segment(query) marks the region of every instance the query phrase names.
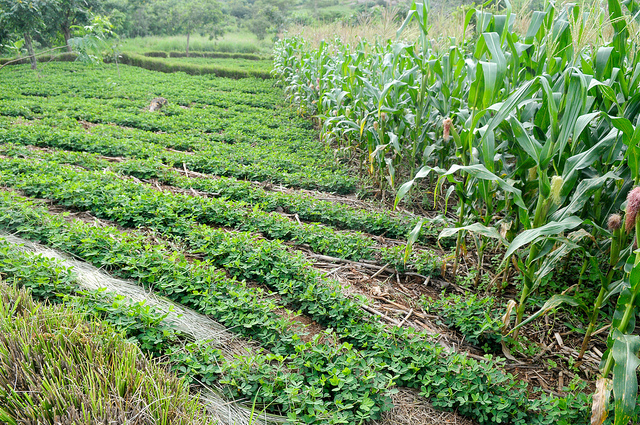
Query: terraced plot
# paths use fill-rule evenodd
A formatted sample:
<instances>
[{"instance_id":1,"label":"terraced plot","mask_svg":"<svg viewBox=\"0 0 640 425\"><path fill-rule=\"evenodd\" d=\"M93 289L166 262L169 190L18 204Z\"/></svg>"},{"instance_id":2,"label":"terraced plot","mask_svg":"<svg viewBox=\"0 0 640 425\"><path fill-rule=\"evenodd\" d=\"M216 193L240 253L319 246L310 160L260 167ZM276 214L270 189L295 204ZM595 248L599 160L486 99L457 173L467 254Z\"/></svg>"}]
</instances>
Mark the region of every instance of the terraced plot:
<instances>
[{"instance_id":1,"label":"terraced plot","mask_svg":"<svg viewBox=\"0 0 640 425\"><path fill-rule=\"evenodd\" d=\"M362 423L372 420L392 424L400 408L397 388L441 410L452 411L480 424L509 423L527 424L586 423L588 404L580 392L559 395L535 389L500 367L501 360L484 359L438 338L441 329L424 310L421 296L434 289L445 261L434 242L435 230L425 231L411 255L405 259L406 235L421 219L408 213L395 213L358 200L355 195L363 184L319 140L311 124L284 105L282 91L271 81L248 79L237 80L159 73L123 66L120 79L112 66L96 68L77 64L49 64L41 75L30 74L21 66L2 71L0 80L0 166L0 230L10 234L0 246L3 278L30 289L34 297L88 311L122 331L149 356L162 358L198 392L208 387L212 417L223 423L289 422L294 423ZM223 330L226 340L202 337L167 308L171 305L203 327ZM86 278L98 268L109 273L101 285L87 287ZM169 105L152 113L145 107L156 96L167 98ZM226 416L220 406L233 406L233 413ZM230 339L243 349L230 350ZM15 235L28 241L22 249Z\"/></svg>"}]
</instances>

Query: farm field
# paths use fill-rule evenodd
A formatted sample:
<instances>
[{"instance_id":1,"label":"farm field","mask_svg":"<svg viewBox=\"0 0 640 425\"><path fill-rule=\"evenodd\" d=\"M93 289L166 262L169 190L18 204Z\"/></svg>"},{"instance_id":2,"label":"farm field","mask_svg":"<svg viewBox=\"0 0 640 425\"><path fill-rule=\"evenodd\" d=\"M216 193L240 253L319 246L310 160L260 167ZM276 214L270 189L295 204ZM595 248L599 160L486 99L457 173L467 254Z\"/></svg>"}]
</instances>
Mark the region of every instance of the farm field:
<instances>
[{"instance_id":1,"label":"farm field","mask_svg":"<svg viewBox=\"0 0 640 425\"><path fill-rule=\"evenodd\" d=\"M273 61L271 60L252 60L213 58L203 58L192 57L188 58L167 58L168 62L191 63L199 65L213 65L225 67L236 67L242 69L268 72L272 69Z\"/></svg>"},{"instance_id":2,"label":"farm field","mask_svg":"<svg viewBox=\"0 0 640 425\"><path fill-rule=\"evenodd\" d=\"M2 70L0 109L0 181L4 187L0 197L0 228L24 241L4 237L3 279L31 289L37 300L79 306L125 332L148 356L165 358L176 373L196 387L211 387L235 409L233 423L244 423L253 411L276 416L266 419L308 423L354 423L371 419L386 423L421 410L435 416L434 409L453 410L477 423L497 423L508 418L554 424L556 417L584 418L589 405L579 390L549 394L525 383L499 360L483 359L484 352L495 353L500 326L494 321L486 335L479 333L467 343L427 300L440 295L444 254L434 243L439 225L423 230L405 263L405 238L420 219L410 213L393 212L375 203L356 199L355 193L366 184L335 158L335 153L321 144L311 124L285 103L282 91L272 81L163 74L132 67L121 67L119 79L114 65L96 67L77 63L51 63L38 75L26 72L22 65ZM82 285L83 265L96 267L116 278L204 317L229 333L245 351L230 353L226 345L195 337L168 319L164 310L142 309L131 287L112 285L88 288ZM148 103L157 95L169 100L160 111L148 112ZM468 308L475 315L491 300L472 301ZM49 248L59 253L51 261L41 256ZM15 248L21 244L41 244L28 250ZM64 254L81 263L64 263Z\"/></svg>"},{"instance_id":3,"label":"farm field","mask_svg":"<svg viewBox=\"0 0 640 425\"><path fill-rule=\"evenodd\" d=\"M0 69L0 330L0 365L17 364L15 369L0 368L0 422L95 421L116 417L126 423L317 424L532 424L625 425L636 420L640 339L634 326L640 305L640 117L640 32L633 16L635 5L609 0L607 9L546 3L543 10L516 15L507 2L505 9L466 8L451 15L460 37L432 35L427 4L413 3L394 40L322 41L287 35L276 43L271 61L212 52L194 57L139 47L116 63L40 62L37 72L18 64ZM96 387L88 397L75 388L63 396L69 363L84 373L67 376L81 388ZM95 375L79 349L85 343L105 371ZM34 368L23 353L30 349L51 368ZM78 326L82 334L70 335L64 321ZM116 351L127 353L119 364L113 361ZM163 38L147 39L156 48Z\"/></svg>"}]
</instances>

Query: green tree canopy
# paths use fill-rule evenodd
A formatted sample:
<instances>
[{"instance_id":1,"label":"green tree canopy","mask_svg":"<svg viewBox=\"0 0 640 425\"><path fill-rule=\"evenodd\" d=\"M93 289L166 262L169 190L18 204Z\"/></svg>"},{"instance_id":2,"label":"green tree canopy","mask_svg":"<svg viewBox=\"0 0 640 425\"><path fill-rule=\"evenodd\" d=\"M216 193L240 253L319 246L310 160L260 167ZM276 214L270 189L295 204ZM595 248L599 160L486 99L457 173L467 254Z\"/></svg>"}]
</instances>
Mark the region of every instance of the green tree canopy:
<instances>
[{"instance_id":1,"label":"green tree canopy","mask_svg":"<svg viewBox=\"0 0 640 425\"><path fill-rule=\"evenodd\" d=\"M61 32L69 51L71 51L71 47L68 42L71 37L72 27L76 25L83 25L88 24L91 18L91 11L95 12L101 4L101 0L57 0L55 7L49 8L46 17L47 25L52 32Z\"/></svg>"},{"instance_id":2,"label":"green tree canopy","mask_svg":"<svg viewBox=\"0 0 640 425\"><path fill-rule=\"evenodd\" d=\"M58 0L0 0L0 22L5 29L14 33L19 34L24 37L26 47L30 57L31 67L35 70L37 66L33 44L33 35L38 32L46 28L44 17L50 10L58 5Z\"/></svg>"},{"instance_id":3,"label":"green tree canopy","mask_svg":"<svg viewBox=\"0 0 640 425\"><path fill-rule=\"evenodd\" d=\"M223 18L219 2L216 0L165 0L158 5L166 9L166 19L168 19L168 27L171 28L171 32L179 34L187 34L187 41L186 52L188 57L190 35L194 32L198 32L203 34L207 33L213 36L219 35L220 29L219 25Z\"/></svg>"}]
</instances>

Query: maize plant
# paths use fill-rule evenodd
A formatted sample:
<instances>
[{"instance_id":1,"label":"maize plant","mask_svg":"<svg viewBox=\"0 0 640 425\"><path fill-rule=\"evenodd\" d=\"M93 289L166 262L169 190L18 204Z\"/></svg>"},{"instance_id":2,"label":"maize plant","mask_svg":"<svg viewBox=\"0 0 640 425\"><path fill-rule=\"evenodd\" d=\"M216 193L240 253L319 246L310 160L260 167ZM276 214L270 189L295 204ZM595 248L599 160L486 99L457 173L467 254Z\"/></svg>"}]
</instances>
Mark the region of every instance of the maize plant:
<instances>
[{"instance_id":1,"label":"maize plant","mask_svg":"<svg viewBox=\"0 0 640 425\"><path fill-rule=\"evenodd\" d=\"M603 366L604 378L613 370L617 423L623 423L637 392L634 363L640 344L632 335L639 290L637 260L630 240L608 218L624 210L626 196L640 181L640 66L638 20L640 5L633 1L608 0L607 4L584 7L547 2L543 10L532 12L525 34L514 30L517 17L507 0L500 12L471 8L466 11L461 39L437 40L429 33L429 2L413 4L394 41L363 41L354 46L336 40L321 44L317 50L301 38L285 38L276 45L274 74L286 84L291 98L306 113L321 117L324 135L360 161L361 167L379 186L395 195L395 205L408 201L411 190L431 196L436 207L440 195L457 209L455 221L439 237L458 237L453 268L454 275L468 235L475 242L479 265L488 246L504 245L503 269L514 266L521 275L523 283L516 310L515 336L522 325L561 303L579 306L578 300L565 294L553 296L537 314L523 321L529 296L545 284L553 270L575 251L584 258L583 270L603 268L600 292L591 311L583 348L584 353L603 302L617 297L617 311ZM418 29L418 37L410 41L402 37L407 27ZM603 267L597 263L602 250L609 250L609 263ZM622 378L634 391L622 391ZM410 240L421 230L417 226Z\"/></svg>"}]
</instances>

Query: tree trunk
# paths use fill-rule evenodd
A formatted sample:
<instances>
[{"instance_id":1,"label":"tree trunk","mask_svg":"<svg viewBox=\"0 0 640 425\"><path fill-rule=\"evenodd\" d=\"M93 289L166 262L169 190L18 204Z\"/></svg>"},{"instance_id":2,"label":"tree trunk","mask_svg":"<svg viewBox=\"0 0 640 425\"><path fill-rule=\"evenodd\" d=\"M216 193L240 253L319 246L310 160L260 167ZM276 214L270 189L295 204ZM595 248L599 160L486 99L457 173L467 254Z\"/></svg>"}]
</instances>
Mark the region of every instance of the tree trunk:
<instances>
[{"instance_id":1,"label":"tree trunk","mask_svg":"<svg viewBox=\"0 0 640 425\"><path fill-rule=\"evenodd\" d=\"M186 52L186 57L189 57L189 48L190 36L190 32L188 32L187 35Z\"/></svg>"},{"instance_id":2,"label":"tree trunk","mask_svg":"<svg viewBox=\"0 0 640 425\"><path fill-rule=\"evenodd\" d=\"M70 54L72 52L72 48L70 44L69 45L69 41L71 33L70 29L68 26L64 26L61 28L65 41L65 45L67 46L67 50Z\"/></svg>"},{"instance_id":3,"label":"tree trunk","mask_svg":"<svg viewBox=\"0 0 640 425\"><path fill-rule=\"evenodd\" d=\"M32 39L30 35L30 34L25 32L24 34L25 44L26 47L28 52L31 64L31 68L32 70L36 70L37 68L37 64L34 50L33 49Z\"/></svg>"}]
</instances>

